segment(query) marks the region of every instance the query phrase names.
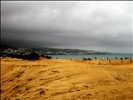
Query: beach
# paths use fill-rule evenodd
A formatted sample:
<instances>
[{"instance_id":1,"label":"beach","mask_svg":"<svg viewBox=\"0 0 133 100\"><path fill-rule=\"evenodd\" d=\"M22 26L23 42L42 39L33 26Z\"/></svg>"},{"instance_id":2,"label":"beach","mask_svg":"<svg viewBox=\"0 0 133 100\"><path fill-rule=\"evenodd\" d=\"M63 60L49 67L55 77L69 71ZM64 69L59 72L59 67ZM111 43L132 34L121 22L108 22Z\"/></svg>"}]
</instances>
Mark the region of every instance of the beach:
<instances>
[{"instance_id":1,"label":"beach","mask_svg":"<svg viewBox=\"0 0 133 100\"><path fill-rule=\"evenodd\" d=\"M1 58L1 100L133 100L133 63L130 59L126 59L122 61L117 59L118 60L85 60L85 61L81 59L52 59L40 58L40 60L31 61L13 58L5 57L6 58Z\"/></svg>"}]
</instances>

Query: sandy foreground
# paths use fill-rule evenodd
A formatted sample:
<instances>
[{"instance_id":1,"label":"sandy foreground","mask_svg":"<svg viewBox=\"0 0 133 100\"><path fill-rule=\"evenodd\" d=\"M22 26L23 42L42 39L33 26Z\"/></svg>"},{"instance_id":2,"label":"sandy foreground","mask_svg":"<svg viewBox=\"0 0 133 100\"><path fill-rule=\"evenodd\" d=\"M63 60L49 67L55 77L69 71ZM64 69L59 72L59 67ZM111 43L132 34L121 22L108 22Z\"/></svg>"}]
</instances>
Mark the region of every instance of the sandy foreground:
<instances>
[{"instance_id":1,"label":"sandy foreground","mask_svg":"<svg viewBox=\"0 0 133 100\"><path fill-rule=\"evenodd\" d=\"M133 100L133 63L132 63L128 60L124 60L123 63L119 60L111 60L110 65L108 60L94 60L90 61L76 60L54 59L49 59L41 58L40 60L36 61L30 61L13 58L1 58L1 100Z\"/></svg>"}]
</instances>

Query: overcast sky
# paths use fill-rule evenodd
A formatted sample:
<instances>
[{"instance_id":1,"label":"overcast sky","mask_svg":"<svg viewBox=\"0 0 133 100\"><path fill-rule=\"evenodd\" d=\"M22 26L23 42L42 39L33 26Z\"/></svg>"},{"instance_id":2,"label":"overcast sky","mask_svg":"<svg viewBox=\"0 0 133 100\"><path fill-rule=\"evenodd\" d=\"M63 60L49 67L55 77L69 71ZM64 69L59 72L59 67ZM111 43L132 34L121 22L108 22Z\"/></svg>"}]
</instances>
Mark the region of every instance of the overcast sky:
<instances>
[{"instance_id":1,"label":"overcast sky","mask_svg":"<svg viewBox=\"0 0 133 100\"><path fill-rule=\"evenodd\" d=\"M21 41L26 43L30 43L35 45L60 48L64 48L92 50L112 52L128 53L132 53L133 44L132 37L133 39L132 32L132 22L133 24L132 17L133 17L132 2L130 1L74 1L48 1L18 1L20 2L14 1L1 1L1 25L2 29L1 36L2 40L6 41L10 40Z\"/></svg>"}]
</instances>

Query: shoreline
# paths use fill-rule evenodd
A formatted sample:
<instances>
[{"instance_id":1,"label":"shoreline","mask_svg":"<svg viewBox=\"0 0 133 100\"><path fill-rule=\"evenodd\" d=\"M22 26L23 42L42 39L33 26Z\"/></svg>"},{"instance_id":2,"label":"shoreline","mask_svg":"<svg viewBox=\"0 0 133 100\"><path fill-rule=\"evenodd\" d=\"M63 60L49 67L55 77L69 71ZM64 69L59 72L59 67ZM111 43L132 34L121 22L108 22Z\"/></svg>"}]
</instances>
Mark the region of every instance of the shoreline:
<instances>
[{"instance_id":1,"label":"shoreline","mask_svg":"<svg viewBox=\"0 0 133 100\"><path fill-rule=\"evenodd\" d=\"M5 59L7 59L11 60L15 59L19 61L23 61L34 62L45 60L50 61L48 62L53 61L71 61L83 63L87 63L88 61L88 64L105 65L120 65L133 64L133 59L122 59L124 60L118 59L94 59L90 60L78 59L72 58L74 59L68 59L60 58L56 59L58 58L53 58L49 59L42 57L39 58L39 60L25 60L16 58L6 57L1 57L1 61Z\"/></svg>"}]
</instances>

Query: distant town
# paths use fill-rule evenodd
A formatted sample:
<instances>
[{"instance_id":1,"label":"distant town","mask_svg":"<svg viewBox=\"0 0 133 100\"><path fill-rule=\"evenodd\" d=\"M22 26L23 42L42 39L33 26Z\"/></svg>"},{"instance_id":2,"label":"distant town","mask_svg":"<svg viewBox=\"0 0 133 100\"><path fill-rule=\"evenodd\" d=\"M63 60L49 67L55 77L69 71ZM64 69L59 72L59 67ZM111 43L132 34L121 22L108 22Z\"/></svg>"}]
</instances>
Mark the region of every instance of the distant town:
<instances>
[{"instance_id":1,"label":"distant town","mask_svg":"<svg viewBox=\"0 0 133 100\"><path fill-rule=\"evenodd\" d=\"M88 54L107 54L110 52L103 52L92 50L86 50L72 49L64 49L50 48L17 48L5 46L1 47L1 56L4 56L5 54L5 56L9 54L23 54L21 53L25 54L29 54L33 52L34 52L40 55L76 55L74 54L78 55L77 54L81 55Z\"/></svg>"}]
</instances>

